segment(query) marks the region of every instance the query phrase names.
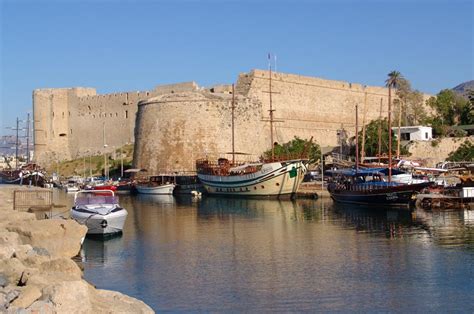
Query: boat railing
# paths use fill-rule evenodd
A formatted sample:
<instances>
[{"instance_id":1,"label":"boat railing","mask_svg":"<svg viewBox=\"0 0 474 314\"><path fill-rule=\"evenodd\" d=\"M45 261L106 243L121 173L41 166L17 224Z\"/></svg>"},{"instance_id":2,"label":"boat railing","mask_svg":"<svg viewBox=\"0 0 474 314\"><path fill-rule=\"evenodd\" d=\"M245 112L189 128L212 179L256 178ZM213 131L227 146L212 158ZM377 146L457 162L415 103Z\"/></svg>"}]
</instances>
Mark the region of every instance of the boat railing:
<instances>
[{"instance_id":1,"label":"boat railing","mask_svg":"<svg viewBox=\"0 0 474 314\"><path fill-rule=\"evenodd\" d=\"M396 184L393 182L386 182L382 181L380 182L364 184L355 184L348 182L341 182L335 183L335 186L337 190L357 191L358 192L368 192L368 193L382 189L384 189L390 187L398 186L400 184Z\"/></svg>"}]
</instances>

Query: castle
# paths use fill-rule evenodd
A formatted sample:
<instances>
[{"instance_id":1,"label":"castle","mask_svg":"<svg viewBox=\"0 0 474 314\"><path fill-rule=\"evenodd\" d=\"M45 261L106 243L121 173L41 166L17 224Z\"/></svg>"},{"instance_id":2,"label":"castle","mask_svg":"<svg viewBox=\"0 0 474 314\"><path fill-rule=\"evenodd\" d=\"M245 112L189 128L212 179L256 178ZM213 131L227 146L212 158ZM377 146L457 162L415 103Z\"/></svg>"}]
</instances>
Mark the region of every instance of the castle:
<instances>
[{"instance_id":1,"label":"castle","mask_svg":"<svg viewBox=\"0 0 474 314\"><path fill-rule=\"evenodd\" d=\"M270 75L268 71L254 70L239 75L233 96L231 86L225 85L203 88L192 82L159 86L150 91L128 92L100 95L92 88L38 89L33 92L35 131L35 156L38 163L43 164L111 151L127 143L135 143L134 166L147 169L150 174L168 171L193 171L196 158L222 155L231 151L232 99L234 95L235 109L234 117L235 150L257 157L271 146L269 123ZM274 114L274 141L281 143L287 142L296 136L306 139L313 137L313 141L323 146L338 146L337 130L343 128L353 137L355 130L355 105L359 104L359 119L361 125L364 115L366 123L379 117L381 107L383 117L387 116L388 92L386 88L282 73L272 73L271 92Z\"/></svg>"}]
</instances>

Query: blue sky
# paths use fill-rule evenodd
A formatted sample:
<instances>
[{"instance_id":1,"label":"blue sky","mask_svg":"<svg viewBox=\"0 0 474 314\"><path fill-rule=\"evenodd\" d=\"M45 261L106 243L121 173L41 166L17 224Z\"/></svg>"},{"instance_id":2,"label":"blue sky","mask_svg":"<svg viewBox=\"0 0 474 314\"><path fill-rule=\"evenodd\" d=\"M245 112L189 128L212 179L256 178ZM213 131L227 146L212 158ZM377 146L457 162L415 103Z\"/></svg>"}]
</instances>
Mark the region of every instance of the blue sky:
<instances>
[{"instance_id":1,"label":"blue sky","mask_svg":"<svg viewBox=\"0 0 474 314\"><path fill-rule=\"evenodd\" d=\"M201 86L234 82L239 74L255 68L267 69L267 52L277 55L277 71L372 85L383 85L388 72L398 69L418 90L433 94L473 78L474 6L471 0L355 1L346 0L324 1L225 1L116 1L112 0L92 1L57 0L51 1L0 0L1 54L0 99L1 109L0 134L7 133L5 126L13 126L16 116L25 117L31 106L32 89L43 88L84 86L97 88L98 93L152 89L155 85L195 80Z\"/></svg>"}]
</instances>

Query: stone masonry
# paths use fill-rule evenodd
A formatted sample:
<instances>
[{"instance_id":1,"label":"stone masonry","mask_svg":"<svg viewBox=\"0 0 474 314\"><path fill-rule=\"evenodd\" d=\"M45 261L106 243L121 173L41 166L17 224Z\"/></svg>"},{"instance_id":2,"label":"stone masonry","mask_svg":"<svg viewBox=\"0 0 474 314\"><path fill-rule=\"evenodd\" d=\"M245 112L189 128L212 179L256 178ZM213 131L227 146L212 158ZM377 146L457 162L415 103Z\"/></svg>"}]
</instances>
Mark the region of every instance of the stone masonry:
<instances>
[{"instance_id":1,"label":"stone masonry","mask_svg":"<svg viewBox=\"0 0 474 314\"><path fill-rule=\"evenodd\" d=\"M33 97L35 122L35 155L38 163L43 164L80 157L88 154L108 152L127 143L135 143L134 166L148 169L148 174L172 171L193 171L195 159L205 157L216 157L231 151L231 112L232 94L230 85L218 85L211 88L200 88L194 82L160 86L151 91L139 92L125 92L98 96L93 88L45 89L34 90ZM365 114L366 123L379 117L382 104L382 117L387 117L388 92L386 88L279 73L272 73L272 102L275 118L278 122L274 123L274 141L283 143L297 136L306 139L313 137L314 141L323 146L337 146L337 130L343 127L353 137L355 130L355 105L359 104L359 120L361 125ZM251 154L248 158L255 159L271 146L269 123L270 76L268 71L254 70L239 75L235 88L235 151Z\"/></svg>"}]
</instances>

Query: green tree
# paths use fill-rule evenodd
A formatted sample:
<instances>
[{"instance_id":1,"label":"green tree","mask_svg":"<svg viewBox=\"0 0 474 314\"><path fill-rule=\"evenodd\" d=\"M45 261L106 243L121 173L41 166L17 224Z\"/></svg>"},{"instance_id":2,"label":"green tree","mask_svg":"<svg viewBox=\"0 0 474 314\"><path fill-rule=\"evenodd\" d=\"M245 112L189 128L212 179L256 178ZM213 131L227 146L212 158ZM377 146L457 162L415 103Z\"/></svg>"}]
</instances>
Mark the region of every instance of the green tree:
<instances>
[{"instance_id":1,"label":"green tree","mask_svg":"<svg viewBox=\"0 0 474 314\"><path fill-rule=\"evenodd\" d=\"M466 140L458 149L450 153L447 159L449 161L474 161L474 146L470 141Z\"/></svg>"},{"instance_id":2,"label":"green tree","mask_svg":"<svg viewBox=\"0 0 474 314\"><path fill-rule=\"evenodd\" d=\"M432 121L437 123L441 123L441 126L447 125L448 126L463 124L468 124L472 116L470 116L471 109L470 106L470 102L450 89L444 89L438 93L435 97L431 97L426 103L435 110L435 114L431 117Z\"/></svg>"},{"instance_id":3,"label":"green tree","mask_svg":"<svg viewBox=\"0 0 474 314\"><path fill-rule=\"evenodd\" d=\"M365 136L365 156L378 156L379 131L379 127L381 124L381 155L388 155L388 133L388 119L378 120L373 120L368 124L366 125ZM363 150L361 146L362 140L362 130L358 134L359 151ZM408 155L409 153L405 147L401 147L400 153L403 155ZM396 146L397 142L396 138L392 135L392 149Z\"/></svg>"},{"instance_id":4,"label":"green tree","mask_svg":"<svg viewBox=\"0 0 474 314\"><path fill-rule=\"evenodd\" d=\"M275 159L279 160L286 159L301 158L301 157L305 158L309 157L310 161L314 161L320 158L321 151L319 145L311 141L299 138L300 137L295 136L294 139L288 142L281 145L277 144L274 145L274 149ZM271 149L264 152L262 158L266 160L270 160L272 155Z\"/></svg>"}]
</instances>

